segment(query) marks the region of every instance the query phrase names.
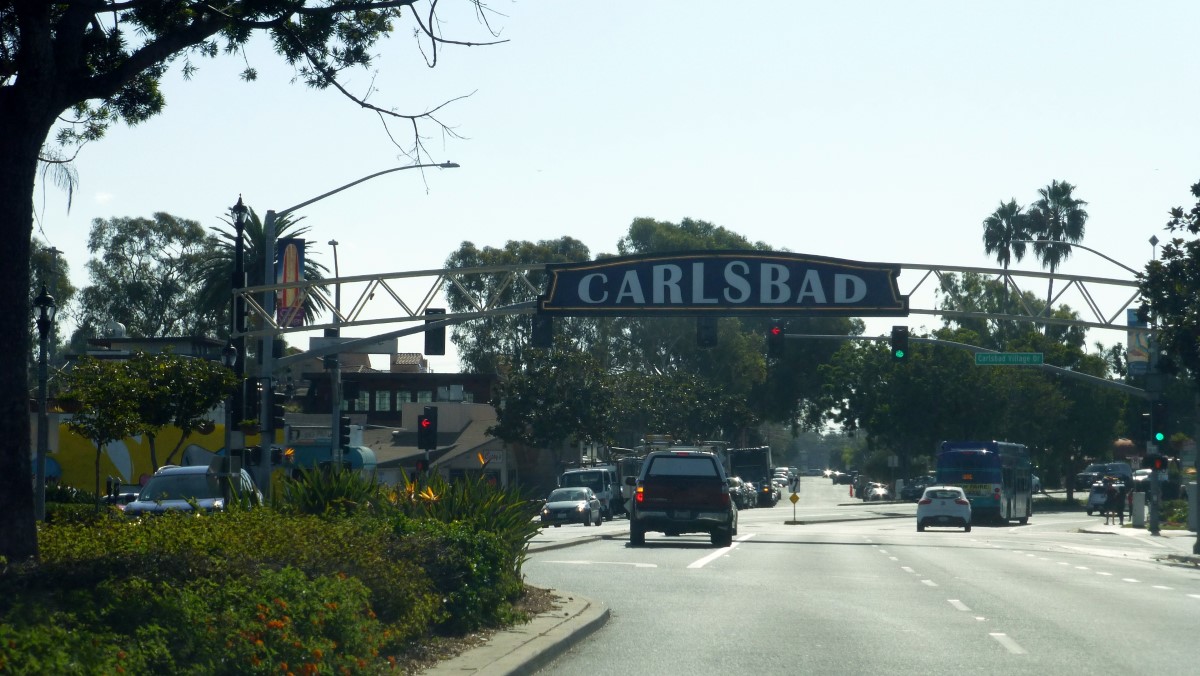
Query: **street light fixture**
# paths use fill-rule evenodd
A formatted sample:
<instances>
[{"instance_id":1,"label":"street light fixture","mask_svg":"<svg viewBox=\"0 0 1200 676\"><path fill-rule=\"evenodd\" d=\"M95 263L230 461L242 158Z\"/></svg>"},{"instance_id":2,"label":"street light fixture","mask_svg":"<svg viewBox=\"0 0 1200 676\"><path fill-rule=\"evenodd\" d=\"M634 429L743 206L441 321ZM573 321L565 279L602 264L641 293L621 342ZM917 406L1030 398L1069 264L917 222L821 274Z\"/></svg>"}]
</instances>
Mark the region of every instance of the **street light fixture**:
<instances>
[{"instance_id":1,"label":"street light fixture","mask_svg":"<svg viewBox=\"0 0 1200 676\"><path fill-rule=\"evenodd\" d=\"M361 178L288 208L277 211L268 209L264 222L264 283L270 284L276 280L274 248L276 237L275 225L277 220L300 209L364 182L383 175L405 170L429 168L450 169L461 167L458 163L452 162L412 164L383 170ZM337 442L341 403L340 373L333 376L338 381L333 388L333 399L331 429L331 459L335 466L342 467L342 454ZM268 339L263 341L260 377L264 379L264 391L270 391L274 370L274 340ZM268 317L275 314L275 291L265 291L262 306ZM266 419L270 415L268 404L264 402L259 418ZM335 247L335 278L338 273ZM269 479L269 474L255 479Z\"/></svg>"},{"instance_id":2,"label":"street light fixture","mask_svg":"<svg viewBox=\"0 0 1200 676\"><path fill-rule=\"evenodd\" d=\"M38 424L35 478L35 519L45 520L46 457L48 452L48 422L47 402L49 337L54 324L57 307L54 299L43 284L40 295L33 300L38 312L36 323L39 334L38 391Z\"/></svg>"},{"instance_id":3,"label":"street light fixture","mask_svg":"<svg viewBox=\"0 0 1200 676\"><path fill-rule=\"evenodd\" d=\"M1077 243L1056 240L1038 239L1036 240L1010 240L1014 243L1040 244L1047 245L1060 245L1087 250L1137 276L1138 271L1094 249Z\"/></svg>"}]
</instances>

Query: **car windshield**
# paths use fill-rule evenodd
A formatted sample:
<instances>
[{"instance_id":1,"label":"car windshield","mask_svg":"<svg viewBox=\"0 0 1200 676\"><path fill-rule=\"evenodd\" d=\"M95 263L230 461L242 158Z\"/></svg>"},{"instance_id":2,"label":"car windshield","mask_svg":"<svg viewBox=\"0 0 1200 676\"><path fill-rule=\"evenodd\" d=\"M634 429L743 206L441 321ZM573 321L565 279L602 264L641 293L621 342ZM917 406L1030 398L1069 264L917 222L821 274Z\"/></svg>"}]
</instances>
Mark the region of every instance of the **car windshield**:
<instances>
[{"instance_id":1,"label":"car windshield","mask_svg":"<svg viewBox=\"0 0 1200 676\"><path fill-rule=\"evenodd\" d=\"M181 474L157 476L150 479L140 493L138 499L145 501L168 500L209 499L223 497L217 475L205 473L203 474Z\"/></svg>"},{"instance_id":2,"label":"car windshield","mask_svg":"<svg viewBox=\"0 0 1200 676\"><path fill-rule=\"evenodd\" d=\"M603 475L599 472L564 473L561 482L564 486L573 487L584 487L591 488L595 491L600 492L603 488Z\"/></svg>"},{"instance_id":3,"label":"car windshield","mask_svg":"<svg viewBox=\"0 0 1200 676\"><path fill-rule=\"evenodd\" d=\"M1090 464L1084 472L1095 473L1104 473L1106 470L1106 466L1102 464Z\"/></svg>"},{"instance_id":4,"label":"car windshield","mask_svg":"<svg viewBox=\"0 0 1200 676\"><path fill-rule=\"evenodd\" d=\"M586 491L579 488L559 488L551 492L548 498L548 502L570 501L583 500L587 499Z\"/></svg>"}]
</instances>

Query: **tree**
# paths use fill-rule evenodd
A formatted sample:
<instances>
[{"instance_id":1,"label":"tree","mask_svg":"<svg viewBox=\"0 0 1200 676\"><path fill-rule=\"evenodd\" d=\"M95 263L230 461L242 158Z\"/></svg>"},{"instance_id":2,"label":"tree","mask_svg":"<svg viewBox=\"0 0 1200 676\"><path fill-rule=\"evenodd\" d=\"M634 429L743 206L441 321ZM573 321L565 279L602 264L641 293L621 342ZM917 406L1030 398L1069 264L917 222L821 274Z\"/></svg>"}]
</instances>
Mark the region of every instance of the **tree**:
<instances>
[{"instance_id":1,"label":"tree","mask_svg":"<svg viewBox=\"0 0 1200 676\"><path fill-rule=\"evenodd\" d=\"M983 237L985 252L994 256L1007 272L1012 260L1021 261L1026 251L1026 244L1023 240L1030 240L1030 218L1016 202L1013 198L1007 203L1001 202L997 209L983 221L984 230ZM1006 277L1005 288L1007 292L1008 282Z\"/></svg>"},{"instance_id":2,"label":"tree","mask_svg":"<svg viewBox=\"0 0 1200 676\"><path fill-rule=\"evenodd\" d=\"M486 317L471 323L456 325L452 331L452 339L458 350L463 371L477 373L499 373L508 368L520 368L531 339L531 322L527 315ZM485 247L479 248L471 242L465 242L445 260L446 269L586 261L590 259L589 249L579 240L565 236L559 239L534 242L509 240L502 248ZM487 275L473 275L459 281L472 297L463 294L456 286L446 286L446 296L450 311L455 313L474 311L473 298L486 298L501 306L534 301L548 283L549 275L539 272L527 275L529 286L522 282L513 283L505 272ZM571 327L557 329L555 333L580 339L595 332L595 321L572 318L556 319L556 323ZM580 344L591 347L589 341Z\"/></svg>"},{"instance_id":3,"label":"tree","mask_svg":"<svg viewBox=\"0 0 1200 676\"><path fill-rule=\"evenodd\" d=\"M81 345L83 337L96 337L108 321L121 322L131 336L150 337L205 335L216 321L211 313L198 312L196 298L196 268L209 244L203 229L198 222L158 212L150 219L138 217L119 217L93 220L88 245L92 257L87 266L91 283L81 293L76 345Z\"/></svg>"},{"instance_id":4,"label":"tree","mask_svg":"<svg viewBox=\"0 0 1200 676\"><path fill-rule=\"evenodd\" d=\"M129 372L123 362L83 356L64 377L65 397L77 402L79 409L67 424L73 431L96 444L95 467L95 491L99 508L100 492L101 458L106 445L135 433L139 427L137 401L143 393L139 382L129 377Z\"/></svg>"},{"instance_id":5,"label":"tree","mask_svg":"<svg viewBox=\"0 0 1200 676\"><path fill-rule=\"evenodd\" d=\"M1031 207L1029 214L1031 231L1037 238L1050 242L1034 244L1034 251L1044 267L1049 268L1051 275L1048 284L1047 307L1052 306L1053 290L1053 275L1059 264L1071 256L1070 243L1076 243L1082 240L1088 215L1084 208L1088 203L1073 196L1074 186L1064 181L1053 180L1050 185L1038 190L1040 197Z\"/></svg>"},{"instance_id":6,"label":"tree","mask_svg":"<svg viewBox=\"0 0 1200 676\"><path fill-rule=\"evenodd\" d=\"M428 158L420 127L433 125L451 138L457 135L437 118L439 108L410 116L376 105L353 93L337 79L342 70L372 65L374 44L393 33L400 19L414 22L417 39L429 42L423 53L433 64L442 45L477 45L445 38L436 1L430 0L427 11L414 11L420 0L235 0L218 4L178 2L174 0L70 1L0 0L0 159L0 235L7 244L0 251L0 295L20 300L0 316L0 380L7 384L0 399L0 438L15 440L0 453L0 556L19 561L38 556L29 455L28 376L24 361L31 347L26 324L30 311L29 288L34 190L40 164L67 162L79 145L100 139L111 124L122 121L134 125L161 113L166 102L160 81L171 63L180 63L186 75L196 70L196 59L224 54L244 58L243 48L256 33L268 36L276 51L297 70L295 78L316 89L333 88L382 121L399 120L412 128L411 145L398 147L408 158ZM486 29L489 10L479 0L460 0L472 6ZM246 81L256 79L257 71L249 64L241 74Z\"/></svg>"},{"instance_id":7,"label":"tree","mask_svg":"<svg viewBox=\"0 0 1200 676\"><path fill-rule=\"evenodd\" d=\"M1139 276L1141 294L1148 304L1157 335L1157 347L1173 367L1189 378L1194 389L1200 393L1200 236L1200 201L1187 210L1182 207L1172 207L1166 229L1173 237L1163 245L1159 259L1150 262ZM1191 196L1200 200L1200 183L1191 186Z\"/></svg>"},{"instance_id":8,"label":"tree","mask_svg":"<svg viewBox=\"0 0 1200 676\"><path fill-rule=\"evenodd\" d=\"M138 384L140 396L135 400L135 405L140 431L148 436L153 471L159 468L156 442L158 435L165 426L174 426L180 430L180 437L164 461L169 464L191 434L206 420L205 416L228 396L236 385L237 379L232 370L219 363L199 358L176 355L167 352L158 354L138 353L123 363L128 379Z\"/></svg>"},{"instance_id":9,"label":"tree","mask_svg":"<svg viewBox=\"0 0 1200 676\"><path fill-rule=\"evenodd\" d=\"M196 303L201 314L216 318L210 332L221 338L228 337L231 324L230 319L233 270L235 266L236 231L232 222L226 221L229 228L212 228L217 237L212 237L197 267L198 289ZM266 235L264 226L257 213L251 207L244 225L243 240L244 247L243 264L248 286L268 284L264 279ZM294 218L289 214L275 221L276 238L303 238L309 231L309 227L298 227L298 223L305 217ZM317 260L311 247L306 249L304 260L304 280L310 282L323 281L329 269ZM304 302L305 322L312 322L318 313L328 308L315 296L308 296Z\"/></svg>"}]
</instances>

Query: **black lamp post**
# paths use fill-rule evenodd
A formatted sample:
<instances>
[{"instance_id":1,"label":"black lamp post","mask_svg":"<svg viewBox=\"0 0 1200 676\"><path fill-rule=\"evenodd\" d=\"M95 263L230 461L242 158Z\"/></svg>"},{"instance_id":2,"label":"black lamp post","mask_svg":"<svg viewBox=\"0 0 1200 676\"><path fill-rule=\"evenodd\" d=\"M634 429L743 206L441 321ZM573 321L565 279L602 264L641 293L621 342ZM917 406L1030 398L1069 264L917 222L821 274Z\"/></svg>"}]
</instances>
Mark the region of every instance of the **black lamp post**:
<instances>
[{"instance_id":1,"label":"black lamp post","mask_svg":"<svg viewBox=\"0 0 1200 676\"><path fill-rule=\"evenodd\" d=\"M233 407L233 401L236 397L238 389L235 389L234 396L227 398L225 404L225 440L226 458L232 458L232 428L235 422ZM238 361L239 355L238 351L231 339L226 344L222 351L222 362L227 368L234 369ZM237 387L240 388L240 382Z\"/></svg>"},{"instance_id":2,"label":"black lamp post","mask_svg":"<svg viewBox=\"0 0 1200 676\"><path fill-rule=\"evenodd\" d=\"M245 403L245 305L240 292L246 286L244 233L245 229L245 221L248 210L239 194L238 203L231 208L236 235L231 288L233 293L231 312L231 335L234 362L231 366L237 377L237 388L233 396L232 408L239 420L247 418L244 411Z\"/></svg>"},{"instance_id":3,"label":"black lamp post","mask_svg":"<svg viewBox=\"0 0 1200 676\"><path fill-rule=\"evenodd\" d=\"M48 426L47 399L49 335L53 327L57 308L54 298L48 294L46 287L42 285L41 294L33 301L38 313L36 324L39 334L38 397L39 404L35 478L35 519L45 520L46 457L48 450Z\"/></svg>"}]
</instances>

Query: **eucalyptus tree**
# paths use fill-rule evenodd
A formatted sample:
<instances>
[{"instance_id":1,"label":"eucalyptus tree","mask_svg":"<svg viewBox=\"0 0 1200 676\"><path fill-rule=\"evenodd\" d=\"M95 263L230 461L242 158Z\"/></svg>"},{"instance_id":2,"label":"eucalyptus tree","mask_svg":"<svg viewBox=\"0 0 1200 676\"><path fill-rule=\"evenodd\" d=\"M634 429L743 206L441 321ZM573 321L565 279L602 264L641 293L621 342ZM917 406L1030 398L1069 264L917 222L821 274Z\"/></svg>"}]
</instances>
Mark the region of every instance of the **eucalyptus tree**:
<instances>
[{"instance_id":1,"label":"eucalyptus tree","mask_svg":"<svg viewBox=\"0 0 1200 676\"><path fill-rule=\"evenodd\" d=\"M87 266L90 282L79 295L78 334L95 337L108 321L117 321L124 325L131 336L156 337L187 335L203 335L215 319L197 308L195 272L206 246L204 231L198 222L158 212L152 218L120 217L93 220L88 242L90 257Z\"/></svg>"},{"instance_id":2,"label":"eucalyptus tree","mask_svg":"<svg viewBox=\"0 0 1200 676\"><path fill-rule=\"evenodd\" d=\"M458 350L463 371L477 373L498 373L523 364L532 339L532 324L529 315L484 317L452 328L451 338ZM542 263L583 262L590 259L590 249L579 240L566 236L557 239L533 242L511 240L498 248L487 246L481 248L466 240L446 259L445 268L466 268L500 266L517 266ZM462 278L460 282L470 295L464 294L455 284L446 287L447 304L452 313L469 312L475 309L471 298L486 298L501 306L534 302L547 285L550 277L540 272L527 274L528 285L522 282L513 283L506 272ZM587 349L593 345L596 332L595 320L555 319L555 333L575 343L577 347Z\"/></svg>"},{"instance_id":3,"label":"eucalyptus tree","mask_svg":"<svg viewBox=\"0 0 1200 676\"><path fill-rule=\"evenodd\" d=\"M0 398L0 438L15 440L0 455L0 555L15 561L38 556L30 473L25 356L28 352L29 281L35 183L41 166L70 159L80 146L101 139L110 125L120 122L136 125L161 113L165 107L164 77L173 63L191 76L201 59L225 56L245 60L250 39L260 34L295 71L294 79L316 89L332 88L385 127L382 131L410 160L430 159L424 141L434 129L453 139L456 130L440 121L441 105L410 115L370 101L352 91L340 78L345 70L372 66L379 41L394 34L413 35L431 66L446 45L468 46L499 43L488 21L495 15L479 0L450 3L433 0L358 0L350 3L325 0L233 0L217 4L154 0L43 2L24 0L0 0L0 216L0 235L7 245L0 249L0 295L17 300L11 311L0 314L0 380L8 384ZM474 11L485 37L481 43L448 36L441 15L455 6ZM259 71L249 62L240 74L244 80L255 80ZM397 120L411 133L406 137L385 128ZM401 21L412 23L411 31L396 30Z\"/></svg>"},{"instance_id":4,"label":"eucalyptus tree","mask_svg":"<svg viewBox=\"0 0 1200 676\"><path fill-rule=\"evenodd\" d=\"M1048 282L1047 306L1052 305L1053 291L1053 275L1059 265L1071 256L1070 244L1082 241L1088 216L1085 208L1087 202L1074 196L1075 186L1065 181L1052 180L1051 184L1038 190L1040 198L1031 205L1029 213L1031 231L1037 239L1049 241L1034 244L1034 251L1044 267L1050 270L1051 276Z\"/></svg>"}]
</instances>

